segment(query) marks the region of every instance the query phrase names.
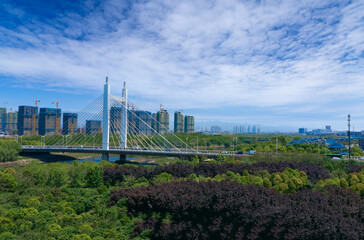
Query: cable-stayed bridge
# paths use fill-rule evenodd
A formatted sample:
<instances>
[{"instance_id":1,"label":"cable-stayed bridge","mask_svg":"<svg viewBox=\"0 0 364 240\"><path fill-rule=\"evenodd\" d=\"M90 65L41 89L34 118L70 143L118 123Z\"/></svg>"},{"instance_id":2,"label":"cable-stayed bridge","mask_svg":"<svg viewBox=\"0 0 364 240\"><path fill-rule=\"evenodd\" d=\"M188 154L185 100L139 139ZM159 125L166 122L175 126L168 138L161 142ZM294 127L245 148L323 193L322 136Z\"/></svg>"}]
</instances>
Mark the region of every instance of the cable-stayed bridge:
<instances>
[{"instance_id":1,"label":"cable-stayed bridge","mask_svg":"<svg viewBox=\"0 0 364 240\"><path fill-rule=\"evenodd\" d=\"M104 160L108 160L110 154L120 154L120 160L126 160L126 155L143 155L166 156L185 158L196 156L200 156L215 157L222 153L229 156L235 156L234 152L204 151L198 151L198 149L194 149L172 132L165 126L164 122L158 121L156 116L150 112L137 109L134 104L128 102L126 85L124 85L121 96L114 96L110 95L110 86L106 77L103 94L96 99L84 108L75 116L68 118L67 122L63 124L63 135L41 136L41 146L23 145L23 152L68 152L91 153L101 153Z\"/></svg>"}]
</instances>

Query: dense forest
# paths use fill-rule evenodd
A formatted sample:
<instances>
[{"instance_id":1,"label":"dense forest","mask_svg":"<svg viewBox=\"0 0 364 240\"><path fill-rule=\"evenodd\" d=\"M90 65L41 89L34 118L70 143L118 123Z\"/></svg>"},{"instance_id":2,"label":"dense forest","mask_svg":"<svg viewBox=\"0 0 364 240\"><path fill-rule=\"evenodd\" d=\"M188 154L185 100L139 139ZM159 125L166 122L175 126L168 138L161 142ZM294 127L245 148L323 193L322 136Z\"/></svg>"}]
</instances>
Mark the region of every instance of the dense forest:
<instances>
[{"instance_id":1,"label":"dense forest","mask_svg":"<svg viewBox=\"0 0 364 240\"><path fill-rule=\"evenodd\" d=\"M56 163L42 164L33 162L25 166L18 166L11 168L0 168L0 239L242 239L364 239L364 166L341 161L335 162L327 159L315 162L285 161L256 162L252 164L232 163L186 163L153 167L149 166L121 165L102 161L101 163L89 162Z\"/></svg>"}]
</instances>

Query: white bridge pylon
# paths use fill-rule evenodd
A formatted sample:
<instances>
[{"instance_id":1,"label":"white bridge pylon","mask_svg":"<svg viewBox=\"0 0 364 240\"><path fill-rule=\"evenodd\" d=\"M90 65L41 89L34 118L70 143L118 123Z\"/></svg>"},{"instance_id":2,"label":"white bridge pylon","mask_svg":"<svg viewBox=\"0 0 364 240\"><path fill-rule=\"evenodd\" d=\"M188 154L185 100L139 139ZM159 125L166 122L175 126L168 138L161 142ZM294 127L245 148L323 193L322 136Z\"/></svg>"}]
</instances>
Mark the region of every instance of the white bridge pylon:
<instances>
[{"instance_id":1,"label":"white bridge pylon","mask_svg":"<svg viewBox=\"0 0 364 240\"><path fill-rule=\"evenodd\" d=\"M103 103L103 110L102 133L102 149L105 150L109 150L110 146L109 147L110 133L110 97L110 87L108 83L108 77L106 77L106 82L104 86ZM127 129L128 131L127 124L127 93L126 84L124 81L124 87L122 91L121 105L120 126L120 137L121 141L120 143L120 147L126 149L127 147Z\"/></svg>"}]
</instances>

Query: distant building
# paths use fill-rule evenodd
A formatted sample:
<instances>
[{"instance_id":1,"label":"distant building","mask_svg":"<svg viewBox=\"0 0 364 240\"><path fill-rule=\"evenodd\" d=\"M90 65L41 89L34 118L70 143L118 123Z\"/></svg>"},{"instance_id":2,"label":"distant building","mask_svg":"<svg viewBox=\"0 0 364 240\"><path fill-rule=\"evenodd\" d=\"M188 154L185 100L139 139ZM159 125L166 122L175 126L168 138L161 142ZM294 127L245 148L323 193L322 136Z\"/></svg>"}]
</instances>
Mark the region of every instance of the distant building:
<instances>
[{"instance_id":1,"label":"distant building","mask_svg":"<svg viewBox=\"0 0 364 240\"><path fill-rule=\"evenodd\" d=\"M184 132L187 133L194 133L194 118L195 117L186 115L184 118Z\"/></svg>"},{"instance_id":2,"label":"distant building","mask_svg":"<svg viewBox=\"0 0 364 240\"><path fill-rule=\"evenodd\" d=\"M101 130L101 121L97 120L86 120L86 134L94 134L103 132Z\"/></svg>"},{"instance_id":3,"label":"distant building","mask_svg":"<svg viewBox=\"0 0 364 240\"><path fill-rule=\"evenodd\" d=\"M71 135L75 133L77 133L78 127L78 123L77 125L78 119L78 114L76 113L63 113L63 134L66 135Z\"/></svg>"},{"instance_id":4,"label":"distant building","mask_svg":"<svg viewBox=\"0 0 364 240\"><path fill-rule=\"evenodd\" d=\"M153 132L152 132L153 134L157 133L157 124L158 126L157 121L157 115L156 113L152 113L152 126Z\"/></svg>"},{"instance_id":5,"label":"distant building","mask_svg":"<svg viewBox=\"0 0 364 240\"><path fill-rule=\"evenodd\" d=\"M180 133L184 131L184 119L183 115L180 111L176 111L174 114L174 132L176 133Z\"/></svg>"},{"instance_id":6,"label":"distant building","mask_svg":"<svg viewBox=\"0 0 364 240\"><path fill-rule=\"evenodd\" d=\"M325 130L329 133L333 132L332 131L332 130L330 125L326 125Z\"/></svg>"},{"instance_id":7,"label":"distant building","mask_svg":"<svg viewBox=\"0 0 364 240\"><path fill-rule=\"evenodd\" d=\"M360 137L362 138L358 138L359 142L359 146L363 151L364 149L364 137Z\"/></svg>"},{"instance_id":8,"label":"distant building","mask_svg":"<svg viewBox=\"0 0 364 240\"><path fill-rule=\"evenodd\" d=\"M153 131L153 129L152 125L154 124L151 112L142 110L131 110L133 111L128 111L128 123L129 121L128 129L128 133L133 134L151 135Z\"/></svg>"},{"instance_id":9,"label":"distant building","mask_svg":"<svg viewBox=\"0 0 364 240\"><path fill-rule=\"evenodd\" d=\"M308 132L307 129L308 128L299 128L299 134L306 134Z\"/></svg>"},{"instance_id":10,"label":"distant building","mask_svg":"<svg viewBox=\"0 0 364 240\"><path fill-rule=\"evenodd\" d=\"M353 138L359 138L363 136L364 132L360 131L350 131L350 136ZM348 136L348 131L347 134Z\"/></svg>"},{"instance_id":11,"label":"distant building","mask_svg":"<svg viewBox=\"0 0 364 240\"><path fill-rule=\"evenodd\" d=\"M32 135L38 135L38 124L39 120L38 107L30 106L19 106L18 117L18 135L23 135L27 136Z\"/></svg>"},{"instance_id":12,"label":"distant building","mask_svg":"<svg viewBox=\"0 0 364 240\"><path fill-rule=\"evenodd\" d=\"M245 132L246 132L246 127L244 126L233 126L233 133L236 134L241 134Z\"/></svg>"},{"instance_id":13,"label":"distant building","mask_svg":"<svg viewBox=\"0 0 364 240\"><path fill-rule=\"evenodd\" d=\"M151 112L142 110L138 110L133 112L136 114L137 118L135 122L136 123L135 127L136 129L136 133L144 135L151 135L152 133L152 117Z\"/></svg>"},{"instance_id":14,"label":"distant building","mask_svg":"<svg viewBox=\"0 0 364 240\"><path fill-rule=\"evenodd\" d=\"M10 134L14 134L17 133L17 126L18 116L18 112L8 112L6 116L5 128L5 132Z\"/></svg>"},{"instance_id":15,"label":"distant building","mask_svg":"<svg viewBox=\"0 0 364 240\"><path fill-rule=\"evenodd\" d=\"M157 119L156 126L156 131L161 134L164 134L169 132L169 114L167 110L162 109L156 113L156 121Z\"/></svg>"},{"instance_id":16,"label":"distant building","mask_svg":"<svg viewBox=\"0 0 364 240\"><path fill-rule=\"evenodd\" d=\"M114 107L114 106L110 108L110 130L113 134L114 133L120 134L121 132L121 122L122 108L120 107Z\"/></svg>"},{"instance_id":17,"label":"distant building","mask_svg":"<svg viewBox=\"0 0 364 240\"><path fill-rule=\"evenodd\" d=\"M44 136L60 134L61 120L61 109L57 108L40 108L39 117L39 135Z\"/></svg>"},{"instance_id":18,"label":"distant building","mask_svg":"<svg viewBox=\"0 0 364 240\"><path fill-rule=\"evenodd\" d=\"M252 133L255 134L257 133L257 126L252 126Z\"/></svg>"},{"instance_id":19,"label":"distant building","mask_svg":"<svg viewBox=\"0 0 364 240\"><path fill-rule=\"evenodd\" d=\"M222 130L220 126L211 126L210 132L213 133L218 133L222 131L220 130Z\"/></svg>"},{"instance_id":20,"label":"distant building","mask_svg":"<svg viewBox=\"0 0 364 240\"><path fill-rule=\"evenodd\" d=\"M6 130L6 121L7 111L6 113L7 109L5 108L0 108L0 132L5 132Z\"/></svg>"}]
</instances>

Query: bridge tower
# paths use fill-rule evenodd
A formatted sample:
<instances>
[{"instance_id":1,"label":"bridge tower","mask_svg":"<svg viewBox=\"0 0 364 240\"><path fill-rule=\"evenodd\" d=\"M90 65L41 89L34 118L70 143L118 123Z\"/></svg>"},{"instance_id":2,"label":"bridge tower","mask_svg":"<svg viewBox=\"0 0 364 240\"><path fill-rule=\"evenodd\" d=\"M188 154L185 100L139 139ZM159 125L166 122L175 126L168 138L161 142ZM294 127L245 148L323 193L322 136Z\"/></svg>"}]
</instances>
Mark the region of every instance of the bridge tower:
<instances>
[{"instance_id":1,"label":"bridge tower","mask_svg":"<svg viewBox=\"0 0 364 240\"><path fill-rule=\"evenodd\" d=\"M127 129L128 123L128 118L127 99L127 93L126 84L124 81L124 86L122 92L122 98L121 121L121 146L119 147L126 149L127 147L127 137L128 127Z\"/></svg>"},{"instance_id":2,"label":"bridge tower","mask_svg":"<svg viewBox=\"0 0 364 240\"><path fill-rule=\"evenodd\" d=\"M105 151L109 150L109 134L110 126L109 119L110 121L109 110L109 105L110 103L109 98L110 94L110 90L108 82L108 77L106 77L106 82L104 86L103 106L103 112L102 131L102 150L106 150ZM103 160L109 160L109 154L105 152L102 157Z\"/></svg>"}]
</instances>

